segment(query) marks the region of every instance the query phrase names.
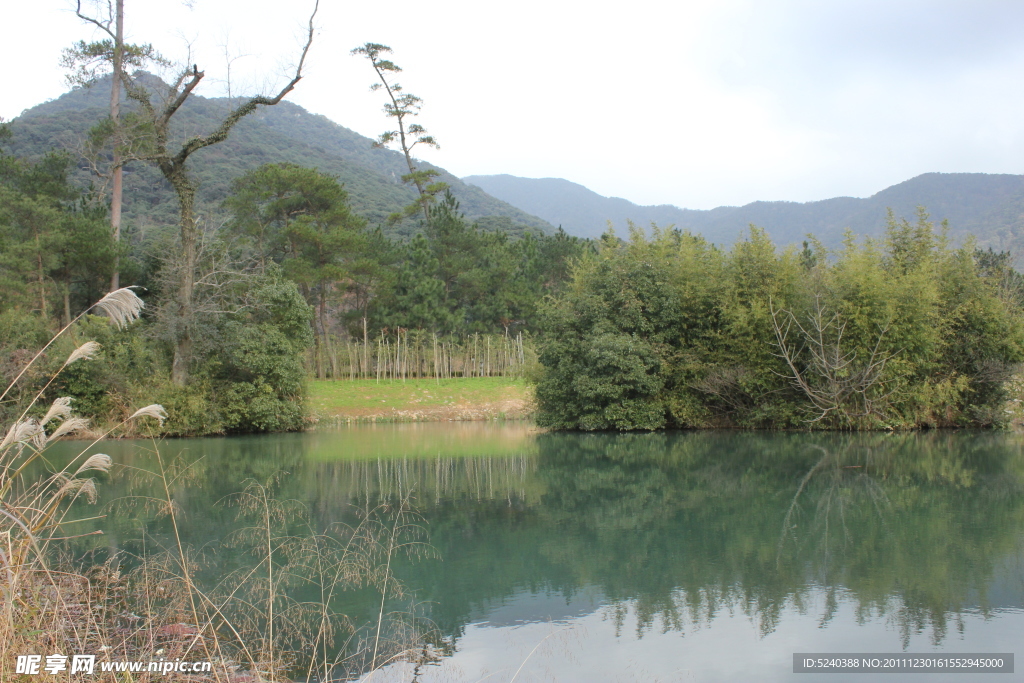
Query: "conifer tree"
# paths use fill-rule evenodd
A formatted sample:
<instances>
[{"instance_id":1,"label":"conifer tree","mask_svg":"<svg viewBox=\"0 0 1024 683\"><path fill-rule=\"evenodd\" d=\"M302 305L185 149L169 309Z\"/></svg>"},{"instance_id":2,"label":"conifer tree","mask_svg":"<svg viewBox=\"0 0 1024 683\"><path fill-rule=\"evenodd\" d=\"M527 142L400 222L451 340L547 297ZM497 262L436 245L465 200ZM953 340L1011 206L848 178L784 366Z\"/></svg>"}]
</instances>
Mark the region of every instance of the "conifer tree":
<instances>
[{"instance_id":1,"label":"conifer tree","mask_svg":"<svg viewBox=\"0 0 1024 683\"><path fill-rule=\"evenodd\" d=\"M422 212L424 221L429 221L429 207L436 201L436 197L448 188L447 183L433 180L440 174L436 169L419 169L414 162L411 151L419 144L439 149L439 145L420 123L407 123L413 117L418 116L422 105L422 99L405 91L400 84L388 80L390 76L402 72L401 68L388 59L382 59L380 55L391 54L392 48L381 44L368 43L351 51L352 55L365 56L370 62L380 82L370 85L371 91L384 90L389 98L383 109L388 117L395 119L397 130L384 131L373 144L378 147L384 147L397 142L404 156L409 172L402 176L402 180L415 186L419 195L417 201L405 208L403 212L392 214L390 221L397 222L418 212Z\"/></svg>"}]
</instances>

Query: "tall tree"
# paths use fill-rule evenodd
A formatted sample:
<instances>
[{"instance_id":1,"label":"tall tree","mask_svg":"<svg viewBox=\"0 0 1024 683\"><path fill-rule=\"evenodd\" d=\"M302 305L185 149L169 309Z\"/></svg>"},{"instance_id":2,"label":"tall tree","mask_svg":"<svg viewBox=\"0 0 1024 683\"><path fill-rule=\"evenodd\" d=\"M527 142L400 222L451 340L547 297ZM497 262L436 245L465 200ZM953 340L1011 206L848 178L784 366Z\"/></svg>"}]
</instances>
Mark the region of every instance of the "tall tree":
<instances>
[{"instance_id":1,"label":"tall tree","mask_svg":"<svg viewBox=\"0 0 1024 683\"><path fill-rule=\"evenodd\" d=\"M388 80L389 75L400 73L402 69L388 59L382 59L380 55L389 54L393 51L388 46L369 42L350 51L352 55L363 56L369 60L380 82L371 84L371 91L384 89L389 99L384 106L384 111L387 116L395 119L398 129L383 132L373 144L378 147L385 147L397 141L405 158L409 173L402 176L402 180L415 186L419 196L417 201L407 207L403 212L391 215L391 220L395 222L421 211L425 221L429 221L429 207L435 200L436 196L447 189L448 184L432 180L440 173L434 169L421 170L415 165L412 152L416 145L423 144L430 147L439 148L437 141L419 123L407 123L408 119L419 115L423 99L404 91L401 85Z\"/></svg>"},{"instance_id":2,"label":"tall tree","mask_svg":"<svg viewBox=\"0 0 1024 683\"><path fill-rule=\"evenodd\" d=\"M76 15L84 21L95 26L107 35L107 39L88 43L80 41L63 52L61 64L71 71L67 79L72 85L89 86L109 67L111 73L110 114L109 124L115 140L110 168L111 193L110 210L111 233L115 243L120 241L122 207L124 158L122 152L120 108L122 79L126 66L141 68L151 63L166 64L165 60L149 45L124 45L124 0L114 0L113 5L108 3L105 16L98 11L93 17L83 13L82 0L76 0ZM110 284L111 292L119 288L120 270L116 254Z\"/></svg>"},{"instance_id":3,"label":"tall tree","mask_svg":"<svg viewBox=\"0 0 1024 683\"><path fill-rule=\"evenodd\" d=\"M446 298L444 282L438 277L439 262L432 252L430 241L422 234L418 234L405 248L405 258L397 274L394 290L383 312L388 323L399 327L429 330L439 333L449 333L458 326L459 312L451 309Z\"/></svg>"},{"instance_id":4,"label":"tall tree","mask_svg":"<svg viewBox=\"0 0 1024 683\"><path fill-rule=\"evenodd\" d=\"M247 99L228 113L214 131L204 135L194 135L179 143L171 140L171 122L206 75L195 65L184 67L170 86L162 102L154 102L152 93L137 79L123 72L120 77L128 98L137 103L140 111L137 132L145 137L137 158L155 164L178 196L180 277L176 287L174 307L177 320L172 367L172 381L179 386L186 384L189 374L188 365L192 350L194 319L193 303L201 232L195 212L195 199L199 182L189 168L189 159L197 151L224 141L237 123L260 107L276 105L288 95L302 78L302 72L314 35L314 20L318 7L318 0L308 22L307 36L292 78L273 96L258 95Z\"/></svg>"},{"instance_id":5,"label":"tall tree","mask_svg":"<svg viewBox=\"0 0 1024 683\"><path fill-rule=\"evenodd\" d=\"M350 268L365 251L365 222L351 211L346 191L335 178L314 169L284 163L265 165L242 176L233 183L234 193L225 203L235 216L231 224L232 232L248 240L251 257L260 271L265 272L271 263L281 263L286 276L298 285L308 304L314 308L316 315L312 323L317 351L318 375L325 377L321 351L329 344L328 302L351 281Z\"/></svg>"}]
</instances>

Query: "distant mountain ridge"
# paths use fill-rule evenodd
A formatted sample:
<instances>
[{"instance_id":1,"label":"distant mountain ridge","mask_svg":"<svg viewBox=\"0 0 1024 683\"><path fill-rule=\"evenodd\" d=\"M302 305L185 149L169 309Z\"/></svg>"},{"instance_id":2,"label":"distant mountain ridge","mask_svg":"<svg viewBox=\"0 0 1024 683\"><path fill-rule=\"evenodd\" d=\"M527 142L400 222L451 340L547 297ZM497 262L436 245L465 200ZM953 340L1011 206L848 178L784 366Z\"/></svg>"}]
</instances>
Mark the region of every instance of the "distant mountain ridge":
<instances>
[{"instance_id":1,"label":"distant mountain ridge","mask_svg":"<svg viewBox=\"0 0 1024 683\"><path fill-rule=\"evenodd\" d=\"M1024 255L1024 175L961 173L927 173L883 190L867 198L839 197L808 203L759 201L739 207L691 210L668 205L640 206L624 199L604 197L576 183L556 178L531 179L505 175L475 175L460 180L442 169L421 162L421 168L437 168L460 202L463 213L486 229L502 229L514 234L528 228L550 233L558 224L575 236L598 237L610 222L623 233L627 219L644 226L654 223L690 229L719 244L730 244L752 224L765 228L778 245L798 244L811 232L829 246L839 246L846 228L859 235L878 236L884 231L887 207L912 220L917 206L923 205L937 222L948 218L951 237L960 242L973 235L979 245ZM200 182L198 203L205 217L217 217L234 178L266 162L291 162L337 176L345 184L355 210L373 225L383 223L388 215L414 201L414 190L399 180L407 170L401 153L372 147L371 140L288 101L262 109L242 120L224 143L196 152L193 167ZM11 122L13 137L3 148L16 155L37 156L54 147L68 146L108 113L109 92L102 81L92 88L80 88L30 109ZM174 195L154 167L136 162L125 167L127 224L141 230L148 225L174 225L177 209ZM213 130L232 105L228 99L193 96L176 120L178 136ZM412 220L388 231L408 236L418 228ZM84 185L92 180L83 169L78 176ZM150 85L160 87L154 76Z\"/></svg>"},{"instance_id":2,"label":"distant mountain ridge","mask_svg":"<svg viewBox=\"0 0 1024 683\"><path fill-rule=\"evenodd\" d=\"M810 232L831 248L840 245L846 228L861 236L882 236L889 207L897 215L913 220L918 206L924 206L934 221L949 220L951 237L959 242L973 234L980 246L1024 254L1024 175L967 173L926 173L883 190L867 198L839 197L806 203L758 201L739 207L720 207L709 210L682 209L671 205L640 206L624 199L604 197L576 183L556 178L531 179L507 175L474 175L462 179L527 212L538 216L576 236L596 237L605 231L609 220L622 235L628 219L645 228L652 222L664 227L671 225L701 234L714 243L731 244L752 224L766 229L777 245L799 244Z\"/></svg>"},{"instance_id":3,"label":"distant mountain ridge","mask_svg":"<svg viewBox=\"0 0 1024 683\"><path fill-rule=\"evenodd\" d=\"M264 163L291 162L337 176L345 185L354 208L373 225L383 223L388 215L413 202L416 190L402 183L399 177L408 171L402 153L373 147L371 140L286 100L273 107L265 107L239 121L226 141L194 153L190 164L200 181L198 200L205 215L216 214L234 178ZM109 83L104 80L89 88L77 88L56 99L28 109L11 122L12 139L3 146L12 154L37 157L52 148L71 145L109 112ZM440 179L448 183L467 217L488 229L503 229L514 232L528 228L552 233L554 226L463 182L440 167L420 161L420 168L434 168L440 172ZM174 223L177 209L174 195L154 166L135 161L125 168L125 216L134 225ZM175 133L180 139L186 135L213 131L236 100L192 96L175 118ZM156 77L144 76L146 87L155 92L164 85ZM396 232L407 235L417 228L414 220L401 223ZM84 169L79 176L83 184L91 181Z\"/></svg>"}]
</instances>

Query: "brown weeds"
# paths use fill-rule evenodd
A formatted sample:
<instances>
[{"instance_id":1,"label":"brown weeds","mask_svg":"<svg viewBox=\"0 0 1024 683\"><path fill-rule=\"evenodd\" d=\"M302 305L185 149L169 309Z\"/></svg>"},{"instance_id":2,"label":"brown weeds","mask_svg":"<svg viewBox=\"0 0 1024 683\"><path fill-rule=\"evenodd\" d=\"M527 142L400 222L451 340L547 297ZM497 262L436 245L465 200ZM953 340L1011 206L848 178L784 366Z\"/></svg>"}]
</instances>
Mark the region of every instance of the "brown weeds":
<instances>
[{"instance_id":1,"label":"brown weeds","mask_svg":"<svg viewBox=\"0 0 1024 683\"><path fill-rule=\"evenodd\" d=\"M65 541L88 534L74 534L74 525L97 517L76 518L76 501L96 502L96 475L112 470L110 456L86 453L112 430L148 417L162 422L166 415L158 404L144 407L98 438L63 467L35 481L28 481L54 439L86 431L88 422L72 415L70 398L57 398L41 419L27 417L45 390L45 386L0 440L0 670L2 680L49 681L86 680L107 683L166 681L269 682L302 679L309 681L349 680L401 660L426 662L428 625L411 614L387 612L387 604L405 595L391 568L396 556L427 554L422 522L411 509L408 499L364 511L357 524L318 530L302 505L273 497L273 482L247 482L243 491L224 503L235 507L241 526L227 542L251 560L210 586L196 581L199 570L219 557L203 556L183 543L174 491L190 477L190 468L164 462L157 447L155 471L132 470L133 476L151 478L163 496L135 498L131 504L169 518L172 540L167 547L143 534L139 554L116 556L83 569L81 559L70 557ZM343 591L369 589L380 592L380 605L374 624L355 624L331 607ZM103 663L174 661L211 662L209 673L101 671ZM128 288L107 295L98 305L119 326L137 318L143 304ZM67 668L23 677L15 673L18 655L67 656ZM85 678L69 674L71 655L94 655L95 671ZM63 366L95 357L99 346L89 342L75 349ZM17 374L20 379L41 356L42 350ZM313 599L296 600L296 590Z\"/></svg>"}]
</instances>

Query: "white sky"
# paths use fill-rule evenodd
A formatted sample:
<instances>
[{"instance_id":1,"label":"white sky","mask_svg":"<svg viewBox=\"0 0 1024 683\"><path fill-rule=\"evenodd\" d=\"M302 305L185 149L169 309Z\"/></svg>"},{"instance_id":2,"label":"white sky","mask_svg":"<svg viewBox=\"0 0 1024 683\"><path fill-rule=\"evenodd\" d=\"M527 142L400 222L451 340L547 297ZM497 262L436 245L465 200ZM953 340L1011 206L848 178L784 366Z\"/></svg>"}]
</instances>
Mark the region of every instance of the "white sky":
<instances>
[{"instance_id":1,"label":"white sky","mask_svg":"<svg viewBox=\"0 0 1024 683\"><path fill-rule=\"evenodd\" d=\"M528 177L563 177L608 196L620 196L641 204L670 203L691 209L769 200L807 201L842 195L865 196L924 172L1024 173L1024 3L1019 0L756 0L588 2L559 0L388 2L322 0L316 23L319 28L307 75L288 99L372 138L387 127L380 94L367 91L374 77L368 64L348 51L368 41L391 45L405 90L424 98L421 122L443 146L422 156L458 175L507 173ZM296 57L312 0L193 0L126 0L128 40L153 43L167 57L198 64L208 74L199 94L224 95L225 42L236 59L232 71L233 91L273 90ZM4 8L0 116L9 118L66 90L58 63L60 50L76 40L99 37L73 15L74 0L37 0Z\"/></svg>"}]
</instances>

